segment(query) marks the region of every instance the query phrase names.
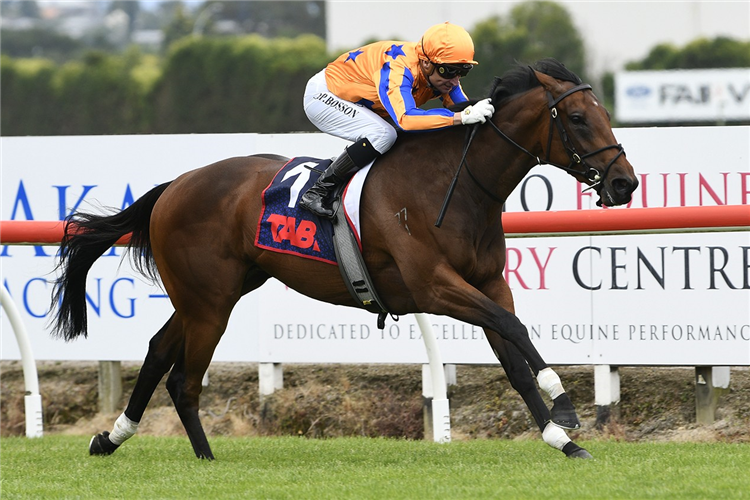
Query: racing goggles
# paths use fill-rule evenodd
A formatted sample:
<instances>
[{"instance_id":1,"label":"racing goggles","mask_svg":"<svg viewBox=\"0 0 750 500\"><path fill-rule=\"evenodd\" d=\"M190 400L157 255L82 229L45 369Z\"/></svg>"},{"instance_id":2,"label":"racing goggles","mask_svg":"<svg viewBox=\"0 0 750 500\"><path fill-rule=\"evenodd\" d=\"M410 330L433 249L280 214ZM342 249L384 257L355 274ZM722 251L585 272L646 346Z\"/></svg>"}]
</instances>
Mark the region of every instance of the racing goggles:
<instances>
[{"instance_id":1,"label":"racing goggles","mask_svg":"<svg viewBox=\"0 0 750 500\"><path fill-rule=\"evenodd\" d=\"M466 76L473 67L473 64L437 64L436 69L439 75L440 76L445 79L452 79L458 75L458 76L462 77Z\"/></svg>"}]
</instances>

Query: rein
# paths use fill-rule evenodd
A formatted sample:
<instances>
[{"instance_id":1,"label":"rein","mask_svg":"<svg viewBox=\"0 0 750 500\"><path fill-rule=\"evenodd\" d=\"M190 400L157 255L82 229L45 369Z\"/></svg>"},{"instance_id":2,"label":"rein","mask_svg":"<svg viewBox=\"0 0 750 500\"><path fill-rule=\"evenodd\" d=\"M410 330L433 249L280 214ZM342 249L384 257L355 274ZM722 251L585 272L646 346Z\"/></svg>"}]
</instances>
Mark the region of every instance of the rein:
<instances>
[{"instance_id":1,"label":"rein","mask_svg":"<svg viewBox=\"0 0 750 500\"><path fill-rule=\"evenodd\" d=\"M476 181L475 177L469 170L466 159L469 149L478 129L478 125L472 125L467 132L467 137L466 142L460 163L446 194L443 204L435 224L438 229L441 225L451 198L455 189L462 166L466 163L466 165L471 177ZM492 197L497 198L492 194L488 192L482 185L477 182L480 187Z\"/></svg>"},{"instance_id":2,"label":"rein","mask_svg":"<svg viewBox=\"0 0 750 500\"><path fill-rule=\"evenodd\" d=\"M624 152L624 147L620 144L609 145L582 155L578 153L570 140L562 122L558 120L557 104L567 97L575 92L592 89L590 84L580 84L566 91L555 99L548 90L546 93L550 118L549 132L547 146L547 157L544 162L538 157L516 142L500 129L491 119L487 121L499 136L519 150L534 159L539 165L546 163L569 173L582 175L592 183L584 192L595 188L605 180L612 166ZM492 200L501 204L505 202L492 193L482 185L470 169L466 159L470 147L479 125L472 125L472 130L468 135L460 163L446 194L443 205L434 226L440 227L457 182L462 166L466 164L466 169L472 179ZM554 130L557 130L564 147L571 162L566 166L550 162L550 154ZM594 168L587 165L584 160L610 149L615 149L619 151L606 166L602 174ZM583 167L583 171L574 167Z\"/></svg>"}]
</instances>

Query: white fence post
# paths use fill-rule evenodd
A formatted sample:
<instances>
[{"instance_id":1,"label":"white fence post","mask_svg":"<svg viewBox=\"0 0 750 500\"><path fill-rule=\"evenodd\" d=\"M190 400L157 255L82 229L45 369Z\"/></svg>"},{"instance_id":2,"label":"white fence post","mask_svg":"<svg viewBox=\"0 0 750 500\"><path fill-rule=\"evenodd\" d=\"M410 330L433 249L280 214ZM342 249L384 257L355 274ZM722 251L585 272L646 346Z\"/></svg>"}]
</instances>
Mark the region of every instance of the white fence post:
<instances>
[{"instance_id":1,"label":"white fence post","mask_svg":"<svg viewBox=\"0 0 750 500\"><path fill-rule=\"evenodd\" d=\"M695 391L696 399L696 422L700 424L712 424L715 420L718 403L721 395L728 390L730 379L730 367L722 367L699 366L695 368L695 375L696 387Z\"/></svg>"},{"instance_id":2,"label":"white fence post","mask_svg":"<svg viewBox=\"0 0 750 500\"><path fill-rule=\"evenodd\" d=\"M120 401L123 393L122 384L121 361L99 361L98 368L98 398L99 412L107 414L117 412L120 408Z\"/></svg>"},{"instance_id":3,"label":"white fence post","mask_svg":"<svg viewBox=\"0 0 750 500\"><path fill-rule=\"evenodd\" d=\"M609 422L614 413L615 420L619 415L620 387L620 379L618 367L607 365L594 365L594 372L595 394L596 416L596 426L600 427Z\"/></svg>"},{"instance_id":4,"label":"white fence post","mask_svg":"<svg viewBox=\"0 0 750 500\"><path fill-rule=\"evenodd\" d=\"M258 367L259 371L259 396L262 397L273 394L277 390L283 388L283 371L281 363L267 363L261 362Z\"/></svg>"},{"instance_id":5,"label":"white fence post","mask_svg":"<svg viewBox=\"0 0 750 500\"><path fill-rule=\"evenodd\" d=\"M26 394L24 399L26 432L26 437L43 437L43 415L41 395L39 393L38 375L34 359L26 330L14 301L4 286L0 285L0 302L7 315L13 329L21 354Z\"/></svg>"},{"instance_id":6,"label":"white fence post","mask_svg":"<svg viewBox=\"0 0 750 500\"><path fill-rule=\"evenodd\" d=\"M445 364L444 367L444 371L446 383L447 386L453 386L457 385L456 364Z\"/></svg>"}]
</instances>

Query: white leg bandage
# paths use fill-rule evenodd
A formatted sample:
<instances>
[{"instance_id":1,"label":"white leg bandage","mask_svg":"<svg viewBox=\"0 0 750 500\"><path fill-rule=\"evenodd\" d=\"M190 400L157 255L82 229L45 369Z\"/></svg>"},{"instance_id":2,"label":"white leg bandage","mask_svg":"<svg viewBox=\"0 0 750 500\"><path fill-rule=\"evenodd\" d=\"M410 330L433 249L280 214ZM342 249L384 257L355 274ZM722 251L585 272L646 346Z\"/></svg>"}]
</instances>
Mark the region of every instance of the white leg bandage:
<instances>
[{"instance_id":1,"label":"white leg bandage","mask_svg":"<svg viewBox=\"0 0 750 500\"><path fill-rule=\"evenodd\" d=\"M572 440L567 435L563 429L550 422L548 422L543 432L543 441L552 447L562 451L563 447Z\"/></svg>"},{"instance_id":2,"label":"white leg bandage","mask_svg":"<svg viewBox=\"0 0 750 500\"><path fill-rule=\"evenodd\" d=\"M546 368L538 372L537 380L539 387L549 395L553 400L565 392L561 383L559 376L550 368Z\"/></svg>"},{"instance_id":3,"label":"white leg bandage","mask_svg":"<svg viewBox=\"0 0 750 500\"><path fill-rule=\"evenodd\" d=\"M123 412L115 422L113 430L109 436L110 441L115 445L119 445L131 437L136 433L139 423L131 420Z\"/></svg>"}]
</instances>

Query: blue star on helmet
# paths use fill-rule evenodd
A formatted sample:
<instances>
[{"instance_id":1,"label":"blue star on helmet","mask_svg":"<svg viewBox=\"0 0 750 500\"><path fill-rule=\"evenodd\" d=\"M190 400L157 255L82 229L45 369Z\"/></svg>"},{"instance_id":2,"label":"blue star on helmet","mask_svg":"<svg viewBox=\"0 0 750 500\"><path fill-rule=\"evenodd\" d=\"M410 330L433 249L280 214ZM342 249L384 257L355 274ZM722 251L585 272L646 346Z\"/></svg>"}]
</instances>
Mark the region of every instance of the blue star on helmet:
<instances>
[{"instance_id":1,"label":"blue star on helmet","mask_svg":"<svg viewBox=\"0 0 750 500\"><path fill-rule=\"evenodd\" d=\"M401 45L397 45L393 44L389 50L385 52L385 54L391 57L395 60L398 56L405 56L405 54L403 50L402 51L403 44Z\"/></svg>"},{"instance_id":2,"label":"blue star on helmet","mask_svg":"<svg viewBox=\"0 0 750 500\"><path fill-rule=\"evenodd\" d=\"M345 62L351 60L355 62L356 62L356 58L361 54L364 52L360 50L354 50L356 51L349 52L348 56L345 60Z\"/></svg>"}]
</instances>

